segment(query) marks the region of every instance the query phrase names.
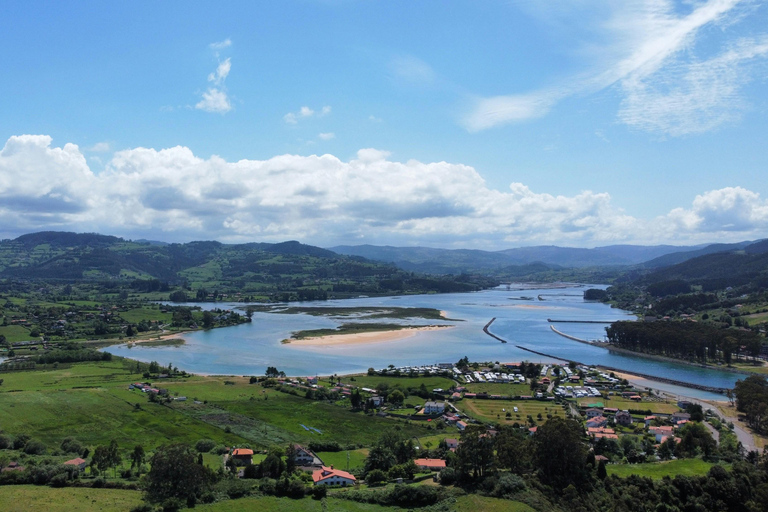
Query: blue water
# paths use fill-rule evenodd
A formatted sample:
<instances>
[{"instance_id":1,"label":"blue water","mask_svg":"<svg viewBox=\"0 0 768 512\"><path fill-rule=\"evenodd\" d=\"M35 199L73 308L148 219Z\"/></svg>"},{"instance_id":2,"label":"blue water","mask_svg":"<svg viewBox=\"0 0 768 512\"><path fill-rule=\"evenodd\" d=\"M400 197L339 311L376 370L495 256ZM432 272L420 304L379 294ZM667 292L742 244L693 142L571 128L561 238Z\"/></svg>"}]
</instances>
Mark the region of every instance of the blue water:
<instances>
[{"instance_id":1,"label":"blue water","mask_svg":"<svg viewBox=\"0 0 768 512\"><path fill-rule=\"evenodd\" d=\"M699 368L620 354L564 338L551 331L547 319L590 320L611 321L635 318L626 312L598 303L585 302L581 295L586 286L574 286L566 289L537 289L518 291L501 288L472 293L350 299L302 303L307 306L348 307L356 306L429 307L445 311L448 318L462 321L411 319L402 323L454 325L453 329L419 332L402 340L351 345L300 347L296 344L281 344L293 331L337 326L350 319L264 313L254 313L252 323L185 334L186 345L178 347L149 347L120 345L107 349L114 354L144 361L159 361L193 373L236 375L263 375L268 366L274 366L291 376L341 374L364 372L369 368L454 362L465 356L474 361L512 362L516 361L555 362L549 358L521 350L516 345L567 359L716 387L731 387L740 376L734 373ZM556 328L564 333L584 339L604 338L606 324L556 323ZM654 387L682 395L723 399L718 395L654 382ZM509 342L503 344L483 332L482 328L493 317L497 318L489 330ZM202 308L236 308L243 304L201 303ZM524 296L534 297L534 301L510 300Z\"/></svg>"}]
</instances>

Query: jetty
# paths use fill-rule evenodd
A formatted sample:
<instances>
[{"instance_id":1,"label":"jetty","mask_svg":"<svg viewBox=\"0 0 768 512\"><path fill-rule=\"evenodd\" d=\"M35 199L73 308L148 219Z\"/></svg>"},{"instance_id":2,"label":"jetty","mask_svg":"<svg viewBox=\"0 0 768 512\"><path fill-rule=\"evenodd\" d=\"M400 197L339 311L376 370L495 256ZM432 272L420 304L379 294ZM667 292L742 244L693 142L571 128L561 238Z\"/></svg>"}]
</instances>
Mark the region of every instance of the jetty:
<instances>
[{"instance_id":1,"label":"jetty","mask_svg":"<svg viewBox=\"0 0 768 512\"><path fill-rule=\"evenodd\" d=\"M490 325L496 320L496 317L494 317L483 327L483 331L488 335L498 340L502 343L507 343L507 341L492 333L489 330Z\"/></svg>"}]
</instances>

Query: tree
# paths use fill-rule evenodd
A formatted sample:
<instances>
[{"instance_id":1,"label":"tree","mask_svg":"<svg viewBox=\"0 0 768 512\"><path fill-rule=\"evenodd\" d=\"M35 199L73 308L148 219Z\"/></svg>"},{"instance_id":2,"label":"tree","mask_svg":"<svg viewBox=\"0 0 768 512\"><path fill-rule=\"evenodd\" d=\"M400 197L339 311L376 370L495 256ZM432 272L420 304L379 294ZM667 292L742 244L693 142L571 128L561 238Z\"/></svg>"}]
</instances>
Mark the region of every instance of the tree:
<instances>
[{"instance_id":1,"label":"tree","mask_svg":"<svg viewBox=\"0 0 768 512\"><path fill-rule=\"evenodd\" d=\"M286 453L285 461L286 467L286 473L290 475L295 471L297 466L296 457L297 453L295 445L293 443L289 443L285 453Z\"/></svg>"},{"instance_id":2,"label":"tree","mask_svg":"<svg viewBox=\"0 0 768 512\"><path fill-rule=\"evenodd\" d=\"M604 480L607 476L607 474L606 465L604 460L601 460L598 465L597 470L597 476L600 480Z\"/></svg>"},{"instance_id":3,"label":"tree","mask_svg":"<svg viewBox=\"0 0 768 512\"><path fill-rule=\"evenodd\" d=\"M466 429L461 437L461 442L456 451L456 466L462 476L466 478L470 477L475 479L482 478L488 470L492 469L494 462L494 451L493 440L490 436L486 435L485 428L480 426L471 426Z\"/></svg>"},{"instance_id":4,"label":"tree","mask_svg":"<svg viewBox=\"0 0 768 512\"><path fill-rule=\"evenodd\" d=\"M351 393L350 397L350 401L353 409L360 409L360 408L362 404L362 398L360 392L356 387Z\"/></svg>"},{"instance_id":5,"label":"tree","mask_svg":"<svg viewBox=\"0 0 768 512\"><path fill-rule=\"evenodd\" d=\"M195 460L195 455L192 449L182 444L160 446L154 453L150 462L151 468L147 476L146 494L148 501L158 503L170 498L175 498L185 501L199 497L208 487L212 481L212 475L209 469L197 464Z\"/></svg>"},{"instance_id":6,"label":"tree","mask_svg":"<svg viewBox=\"0 0 768 512\"><path fill-rule=\"evenodd\" d=\"M388 395L388 401L394 405L398 405L403 403L405 397L402 391L396 389Z\"/></svg>"},{"instance_id":7,"label":"tree","mask_svg":"<svg viewBox=\"0 0 768 512\"><path fill-rule=\"evenodd\" d=\"M572 484L578 487L585 482L588 478L585 468L587 449L582 440L583 431L581 425L575 420L555 416L542 425L538 426L534 441L534 461L543 481L560 490Z\"/></svg>"},{"instance_id":8,"label":"tree","mask_svg":"<svg viewBox=\"0 0 768 512\"><path fill-rule=\"evenodd\" d=\"M139 473L141 472L141 467L145 460L145 451L141 445L136 445L133 450L130 457L131 461L131 469L136 468Z\"/></svg>"}]
</instances>

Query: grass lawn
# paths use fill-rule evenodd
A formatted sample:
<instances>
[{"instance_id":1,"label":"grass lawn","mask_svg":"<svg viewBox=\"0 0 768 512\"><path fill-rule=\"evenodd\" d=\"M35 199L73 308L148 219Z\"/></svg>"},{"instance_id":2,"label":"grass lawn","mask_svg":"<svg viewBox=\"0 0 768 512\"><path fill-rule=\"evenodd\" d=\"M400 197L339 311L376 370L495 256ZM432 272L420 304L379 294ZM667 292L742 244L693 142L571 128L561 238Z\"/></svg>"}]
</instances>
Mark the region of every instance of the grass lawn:
<instances>
[{"instance_id":1,"label":"grass lawn","mask_svg":"<svg viewBox=\"0 0 768 512\"><path fill-rule=\"evenodd\" d=\"M630 475L637 475L660 479L666 476L673 477L677 475L688 476L696 476L705 475L714 464L698 459L682 459L673 461L654 463L632 464L608 464L606 468L609 475L615 475L619 477L626 477Z\"/></svg>"},{"instance_id":2,"label":"grass lawn","mask_svg":"<svg viewBox=\"0 0 768 512\"><path fill-rule=\"evenodd\" d=\"M354 450L335 452L318 452L317 454L327 467L333 465L336 469L347 470L347 469L362 468L369 451L368 449L357 449L359 450ZM349 462L347 462L347 453L349 456Z\"/></svg>"},{"instance_id":3,"label":"grass lawn","mask_svg":"<svg viewBox=\"0 0 768 512\"><path fill-rule=\"evenodd\" d=\"M446 429L446 433L444 433L433 435L423 435L418 438L418 443L415 445L418 446L422 449L429 449L431 450L437 448L440 442L444 439L449 438L458 439L460 434L453 429Z\"/></svg>"},{"instance_id":4,"label":"grass lawn","mask_svg":"<svg viewBox=\"0 0 768 512\"><path fill-rule=\"evenodd\" d=\"M318 500L307 498L296 500L288 498L279 498L267 496L261 497L251 497L234 500L230 500L208 505L197 505L195 510L202 512L250 512L256 510L266 510L272 512L322 512L326 510L337 512L380 512L404 510L396 507L387 507L379 505L359 503L340 499L336 499L329 495L326 499L326 507Z\"/></svg>"},{"instance_id":5,"label":"grass lawn","mask_svg":"<svg viewBox=\"0 0 768 512\"><path fill-rule=\"evenodd\" d=\"M485 393L506 396L533 396L533 392L530 388L530 384L513 384L491 383L470 383L465 385L468 392L475 393Z\"/></svg>"},{"instance_id":6,"label":"grass lawn","mask_svg":"<svg viewBox=\"0 0 768 512\"><path fill-rule=\"evenodd\" d=\"M30 330L26 328L19 325L9 325L0 327L0 335L5 336L7 341L10 342L27 341L32 339L30 335Z\"/></svg>"},{"instance_id":7,"label":"grass lawn","mask_svg":"<svg viewBox=\"0 0 768 512\"><path fill-rule=\"evenodd\" d=\"M455 512L474 512L478 511L489 512L534 512L534 509L523 503L507 500L482 496L474 494L469 494L458 498L455 507Z\"/></svg>"},{"instance_id":8,"label":"grass lawn","mask_svg":"<svg viewBox=\"0 0 768 512\"><path fill-rule=\"evenodd\" d=\"M27 512L31 510L44 510L48 512L68 512L75 510L82 512L125 512L141 503L141 492L124 490L83 488L52 488L44 486L21 485L17 486L0 486L0 510L7 512Z\"/></svg>"},{"instance_id":9,"label":"grass lawn","mask_svg":"<svg viewBox=\"0 0 768 512\"><path fill-rule=\"evenodd\" d=\"M584 397L577 399L578 405L583 406L597 402L602 402L604 407L612 407L621 410L627 410L631 409L638 410L649 410L653 413L671 414L680 410L674 401L651 401L643 400L638 402L619 396L605 396L601 398L597 397Z\"/></svg>"},{"instance_id":10,"label":"grass lawn","mask_svg":"<svg viewBox=\"0 0 768 512\"><path fill-rule=\"evenodd\" d=\"M564 417L565 415L563 407L554 403L530 400L487 400L465 399L457 404L464 413L481 421L490 422L497 422L505 424L524 423L527 419L530 414L537 422L542 423L546 421L547 414ZM512 412L510 419L506 417L506 412ZM542 414L542 421L538 420L537 415ZM514 413L514 407L518 407L518 412Z\"/></svg>"},{"instance_id":11,"label":"grass lawn","mask_svg":"<svg viewBox=\"0 0 768 512\"><path fill-rule=\"evenodd\" d=\"M145 307L132 309L119 314L126 322L133 323L137 323L142 320L153 321L160 321L166 323L170 322L172 319L172 314L167 312L163 313L159 308Z\"/></svg>"},{"instance_id":12,"label":"grass lawn","mask_svg":"<svg viewBox=\"0 0 768 512\"><path fill-rule=\"evenodd\" d=\"M350 377L343 377L340 379L342 383L349 383L360 387L375 388L381 383L386 383L390 388L399 387L403 389L414 388L419 388L423 383L428 391L439 388L444 389L448 389L456 384L452 379L438 376L424 376L412 377L404 376L400 377L390 376L378 376L358 375ZM409 401L416 399L409 397Z\"/></svg>"}]
</instances>

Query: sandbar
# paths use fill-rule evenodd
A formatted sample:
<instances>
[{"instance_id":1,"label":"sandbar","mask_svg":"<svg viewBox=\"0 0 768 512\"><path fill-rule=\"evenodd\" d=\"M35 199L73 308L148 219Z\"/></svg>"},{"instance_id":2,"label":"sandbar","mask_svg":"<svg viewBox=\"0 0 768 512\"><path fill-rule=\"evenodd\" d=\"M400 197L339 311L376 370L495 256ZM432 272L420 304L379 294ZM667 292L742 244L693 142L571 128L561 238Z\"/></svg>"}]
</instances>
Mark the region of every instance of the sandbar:
<instances>
[{"instance_id":1,"label":"sandbar","mask_svg":"<svg viewBox=\"0 0 768 512\"><path fill-rule=\"evenodd\" d=\"M383 331L377 331L332 335L284 340L284 343L290 346L328 346L351 345L386 342L397 341L411 337L419 332L439 330L452 328L455 326L424 326L420 327L413 327L395 330Z\"/></svg>"}]
</instances>

